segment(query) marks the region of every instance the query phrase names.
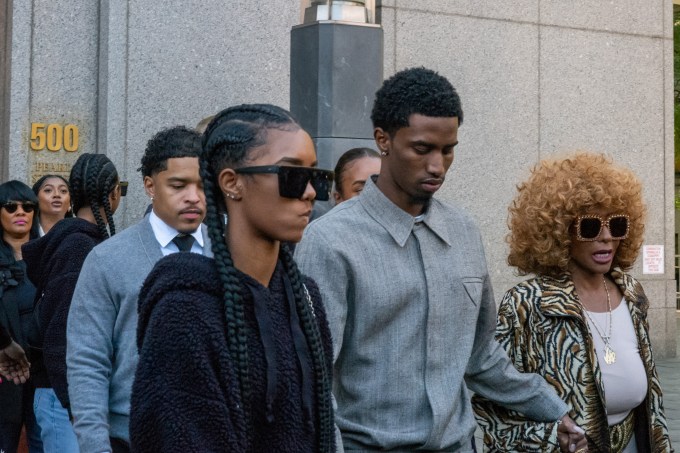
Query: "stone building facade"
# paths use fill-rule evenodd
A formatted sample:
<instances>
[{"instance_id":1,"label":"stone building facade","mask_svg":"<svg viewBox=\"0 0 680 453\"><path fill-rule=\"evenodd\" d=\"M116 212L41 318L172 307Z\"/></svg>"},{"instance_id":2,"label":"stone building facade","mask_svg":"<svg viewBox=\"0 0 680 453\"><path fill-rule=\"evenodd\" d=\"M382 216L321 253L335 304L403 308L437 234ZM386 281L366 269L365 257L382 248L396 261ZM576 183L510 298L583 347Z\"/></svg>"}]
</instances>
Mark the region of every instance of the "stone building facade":
<instances>
[{"instance_id":1,"label":"stone building facade","mask_svg":"<svg viewBox=\"0 0 680 453\"><path fill-rule=\"evenodd\" d=\"M384 77L406 67L423 64L446 75L460 92L466 117L460 130L456 158L440 197L464 205L480 221L497 298L519 279L505 263L506 212L516 184L527 176L529 168L543 157L574 149L603 150L634 169L643 181L649 212L645 244L664 246L663 272L644 275L641 260L632 271L643 283L651 301L650 320L657 357L676 355L675 335L673 117L673 61L672 0L569 0L375 0L374 18L384 29ZM118 215L123 225L138 221L148 203L137 170L146 141L159 129L178 124L193 125L227 105L246 102L266 102L289 106L290 32L302 19L302 0L168 0L161 2L149 0L5 0L0 10L0 179L16 178L28 181L47 171L66 171L81 152L107 153L130 184L129 194Z\"/></svg>"}]
</instances>

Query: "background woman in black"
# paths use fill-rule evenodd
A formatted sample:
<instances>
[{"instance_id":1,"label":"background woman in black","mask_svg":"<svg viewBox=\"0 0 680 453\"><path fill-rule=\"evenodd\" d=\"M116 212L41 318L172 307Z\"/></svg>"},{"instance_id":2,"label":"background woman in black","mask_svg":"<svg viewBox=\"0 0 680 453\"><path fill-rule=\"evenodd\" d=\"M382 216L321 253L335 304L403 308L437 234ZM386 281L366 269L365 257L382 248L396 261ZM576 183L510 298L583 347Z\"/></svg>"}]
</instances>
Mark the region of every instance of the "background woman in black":
<instances>
[{"instance_id":1,"label":"background woman in black","mask_svg":"<svg viewBox=\"0 0 680 453\"><path fill-rule=\"evenodd\" d=\"M73 166L69 180L73 198L73 207L76 217L62 220L55 224L46 235L25 245L23 251L31 281L35 284L41 297L37 308L45 369L33 374L36 387L34 409L46 453L78 453L79 447L67 411L69 404L66 376L66 324L72 296L85 258L95 246L115 233L113 214L119 205L122 194L117 170L109 158L102 154L85 153L80 156Z\"/></svg>"},{"instance_id":2,"label":"background woman in black","mask_svg":"<svg viewBox=\"0 0 680 453\"><path fill-rule=\"evenodd\" d=\"M316 169L316 156L311 139L285 110L269 105L242 105L221 111L212 121L204 134L201 172L207 203L207 221L214 259L190 253L177 253L161 259L148 277L140 294L138 335L139 363L133 388L130 432L133 452L231 451L236 452L335 452L333 415L331 400L331 340L317 285L301 275L289 251L280 242L297 242L301 238L315 198L328 200L333 173ZM226 231L221 217L225 210L229 214Z\"/></svg>"},{"instance_id":3,"label":"background woman in black","mask_svg":"<svg viewBox=\"0 0 680 453\"><path fill-rule=\"evenodd\" d=\"M23 259L21 246L38 235L37 223L35 219L37 214L38 199L29 187L20 181L13 180L0 185L0 323L13 339L27 352L28 344L26 334L32 315L35 288L26 276L26 265ZM26 383L17 385L6 379L0 385L0 451L7 453L16 452L22 427L25 423L31 453L42 452L39 430L35 422L32 406L34 387L31 378ZM39 361L32 357L28 357L35 366Z\"/></svg>"}]
</instances>

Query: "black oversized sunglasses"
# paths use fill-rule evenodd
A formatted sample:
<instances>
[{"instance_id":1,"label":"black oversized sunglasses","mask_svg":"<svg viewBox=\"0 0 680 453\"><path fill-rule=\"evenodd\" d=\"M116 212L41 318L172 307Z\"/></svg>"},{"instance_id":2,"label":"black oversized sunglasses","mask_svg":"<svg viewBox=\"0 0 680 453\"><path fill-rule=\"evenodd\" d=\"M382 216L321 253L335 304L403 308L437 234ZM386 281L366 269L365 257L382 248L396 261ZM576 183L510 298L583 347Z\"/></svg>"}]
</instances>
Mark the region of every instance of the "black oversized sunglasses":
<instances>
[{"instance_id":1,"label":"black oversized sunglasses","mask_svg":"<svg viewBox=\"0 0 680 453\"><path fill-rule=\"evenodd\" d=\"M306 189L307 184L311 182L312 186L316 192L315 200L324 201L329 200L333 179L333 172L311 167L285 166L272 165L270 166L254 166L235 169L236 173L245 174L278 174L279 190L279 195L286 198L301 199Z\"/></svg>"},{"instance_id":2,"label":"black oversized sunglasses","mask_svg":"<svg viewBox=\"0 0 680 453\"><path fill-rule=\"evenodd\" d=\"M624 214L616 214L610 215L605 218L597 215L585 215L577 216L575 223L576 225L576 236L579 241L595 241L600 235L605 225L611 233L612 240L622 240L628 237L630 227L629 216Z\"/></svg>"},{"instance_id":3,"label":"black oversized sunglasses","mask_svg":"<svg viewBox=\"0 0 680 453\"><path fill-rule=\"evenodd\" d=\"M122 197L126 196L128 188L129 183L126 181L119 181L118 185L120 188L120 193L121 197Z\"/></svg>"},{"instance_id":4,"label":"black oversized sunglasses","mask_svg":"<svg viewBox=\"0 0 680 453\"><path fill-rule=\"evenodd\" d=\"M36 208L36 204L32 202L23 202L9 201L0 205L0 207L4 208L7 212L11 214L17 211L17 210L20 205L25 213L32 213Z\"/></svg>"}]
</instances>

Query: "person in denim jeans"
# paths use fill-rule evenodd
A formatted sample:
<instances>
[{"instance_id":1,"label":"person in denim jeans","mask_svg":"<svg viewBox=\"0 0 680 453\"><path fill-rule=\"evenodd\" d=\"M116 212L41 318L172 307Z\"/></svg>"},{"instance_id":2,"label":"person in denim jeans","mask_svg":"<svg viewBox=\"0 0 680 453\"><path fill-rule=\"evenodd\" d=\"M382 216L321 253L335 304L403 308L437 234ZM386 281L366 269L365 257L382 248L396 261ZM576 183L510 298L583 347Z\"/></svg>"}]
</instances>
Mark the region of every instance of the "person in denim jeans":
<instances>
[{"instance_id":1,"label":"person in denim jeans","mask_svg":"<svg viewBox=\"0 0 680 453\"><path fill-rule=\"evenodd\" d=\"M59 221L42 237L25 245L22 250L28 266L28 276L36 285L40 295L35 308L45 367L35 375L36 389L33 406L37 421L41 429L41 436L46 453L78 453L79 449L68 411L69 399L66 378L66 321L77 279L86 256L94 247L115 233L113 217L123 194L117 171L113 163L105 155L85 153L75 162L68 181L73 194L73 203L76 217Z\"/></svg>"}]
</instances>

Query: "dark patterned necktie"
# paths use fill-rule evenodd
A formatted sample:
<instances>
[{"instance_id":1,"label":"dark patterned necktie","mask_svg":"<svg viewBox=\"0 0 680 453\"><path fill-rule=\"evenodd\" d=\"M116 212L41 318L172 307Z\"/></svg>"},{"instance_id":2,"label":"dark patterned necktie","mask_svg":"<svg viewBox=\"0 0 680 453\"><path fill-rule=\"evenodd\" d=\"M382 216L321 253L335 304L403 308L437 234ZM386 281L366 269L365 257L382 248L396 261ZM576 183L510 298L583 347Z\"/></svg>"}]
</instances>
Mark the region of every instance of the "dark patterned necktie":
<instances>
[{"instance_id":1,"label":"dark patterned necktie","mask_svg":"<svg viewBox=\"0 0 680 453\"><path fill-rule=\"evenodd\" d=\"M179 233L172 241L178 248L180 252L190 252L190 251L195 240L195 238L191 235Z\"/></svg>"}]
</instances>

